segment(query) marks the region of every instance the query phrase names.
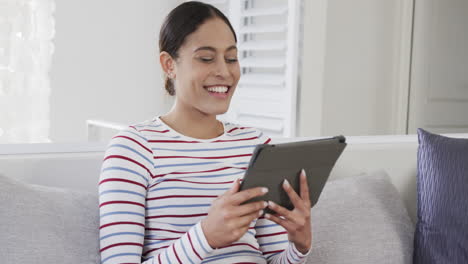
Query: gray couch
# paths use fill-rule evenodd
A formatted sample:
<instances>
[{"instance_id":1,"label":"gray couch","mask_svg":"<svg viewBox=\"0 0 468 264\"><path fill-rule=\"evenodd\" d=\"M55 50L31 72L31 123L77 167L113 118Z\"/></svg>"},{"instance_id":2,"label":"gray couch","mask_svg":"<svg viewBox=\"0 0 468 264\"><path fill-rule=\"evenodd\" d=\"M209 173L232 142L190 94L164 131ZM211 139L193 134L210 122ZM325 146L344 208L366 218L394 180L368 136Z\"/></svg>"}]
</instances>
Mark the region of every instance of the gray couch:
<instances>
[{"instance_id":1,"label":"gray couch","mask_svg":"<svg viewBox=\"0 0 468 264\"><path fill-rule=\"evenodd\" d=\"M11 145L5 148L0 147L0 184L0 249L1 263L100 263L98 234L99 220L97 182L105 144L101 143L95 145L51 144L38 145L25 151L23 146ZM348 138L349 145L338 162L316 206L312 209L313 249L307 263L412 263L413 240L415 213L415 176L417 143L414 136L388 138L384 137Z\"/></svg>"}]
</instances>

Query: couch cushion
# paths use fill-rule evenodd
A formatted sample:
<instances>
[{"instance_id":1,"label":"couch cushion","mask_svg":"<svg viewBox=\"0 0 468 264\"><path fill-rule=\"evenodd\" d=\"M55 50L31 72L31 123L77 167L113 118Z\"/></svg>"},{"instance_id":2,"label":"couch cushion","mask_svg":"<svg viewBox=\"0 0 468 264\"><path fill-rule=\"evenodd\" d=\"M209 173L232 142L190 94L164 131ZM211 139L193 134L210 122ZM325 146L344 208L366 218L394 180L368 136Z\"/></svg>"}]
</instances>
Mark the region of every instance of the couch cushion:
<instances>
[{"instance_id":1,"label":"couch cushion","mask_svg":"<svg viewBox=\"0 0 468 264\"><path fill-rule=\"evenodd\" d=\"M0 175L0 254L2 263L99 263L99 223L98 198L97 193L89 193L28 184Z\"/></svg>"},{"instance_id":2,"label":"couch cushion","mask_svg":"<svg viewBox=\"0 0 468 264\"><path fill-rule=\"evenodd\" d=\"M414 228L409 218L398 193L384 172L363 176L357 176L331 181L326 185L316 206L312 209L313 239L313 249L307 263L390 263L411 263L412 247ZM98 199L97 194L26 184L0 175L0 233L0 253L3 263L99 263L98 218Z\"/></svg>"},{"instance_id":3,"label":"couch cushion","mask_svg":"<svg viewBox=\"0 0 468 264\"><path fill-rule=\"evenodd\" d=\"M414 226L410 219L400 196L385 172L381 171L366 175L349 177L328 182L325 187L317 204L312 210L313 248L307 263L345 263L349 264L376 263L382 264L412 263L412 257Z\"/></svg>"},{"instance_id":4,"label":"couch cushion","mask_svg":"<svg viewBox=\"0 0 468 264\"><path fill-rule=\"evenodd\" d=\"M418 220L415 235L414 263L418 264L445 263L468 263L468 223L467 219L468 211L468 139L450 138L438 135L419 129L418 134L419 141L418 158L418 175L417 179L418 195Z\"/></svg>"}]
</instances>

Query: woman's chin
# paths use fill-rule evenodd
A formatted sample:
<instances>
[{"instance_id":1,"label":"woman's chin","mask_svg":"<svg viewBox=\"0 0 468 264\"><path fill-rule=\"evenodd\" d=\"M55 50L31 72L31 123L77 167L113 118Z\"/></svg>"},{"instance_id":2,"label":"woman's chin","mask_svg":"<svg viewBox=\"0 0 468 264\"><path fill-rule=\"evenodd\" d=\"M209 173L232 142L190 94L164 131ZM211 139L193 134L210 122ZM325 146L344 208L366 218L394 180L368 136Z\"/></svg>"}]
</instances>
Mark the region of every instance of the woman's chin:
<instances>
[{"instance_id":1,"label":"woman's chin","mask_svg":"<svg viewBox=\"0 0 468 264\"><path fill-rule=\"evenodd\" d=\"M227 106L215 108L214 107L210 109L206 109L205 113L207 113L211 115L217 115L215 116L225 114L228 110L229 109L229 105Z\"/></svg>"},{"instance_id":2,"label":"woman's chin","mask_svg":"<svg viewBox=\"0 0 468 264\"><path fill-rule=\"evenodd\" d=\"M215 115L220 115L224 114L228 111L227 107L226 109L218 111L216 111Z\"/></svg>"}]
</instances>

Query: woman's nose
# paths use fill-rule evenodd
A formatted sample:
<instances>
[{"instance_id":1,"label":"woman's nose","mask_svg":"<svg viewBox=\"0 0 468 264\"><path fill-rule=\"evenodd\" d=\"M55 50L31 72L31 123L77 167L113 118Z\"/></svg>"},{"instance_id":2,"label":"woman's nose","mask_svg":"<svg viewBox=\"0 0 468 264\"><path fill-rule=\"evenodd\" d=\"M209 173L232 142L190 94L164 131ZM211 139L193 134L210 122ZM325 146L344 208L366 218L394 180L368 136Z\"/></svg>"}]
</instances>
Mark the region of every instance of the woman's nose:
<instances>
[{"instance_id":1,"label":"woman's nose","mask_svg":"<svg viewBox=\"0 0 468 264\"><path fill-rule=\"evenodd\" d=\"M216 68L216 75L217 77L228 78L230 77L230 73L229 68L227 64L223 59L221 62L217 63Z\"/></svg>"}]
</instances>

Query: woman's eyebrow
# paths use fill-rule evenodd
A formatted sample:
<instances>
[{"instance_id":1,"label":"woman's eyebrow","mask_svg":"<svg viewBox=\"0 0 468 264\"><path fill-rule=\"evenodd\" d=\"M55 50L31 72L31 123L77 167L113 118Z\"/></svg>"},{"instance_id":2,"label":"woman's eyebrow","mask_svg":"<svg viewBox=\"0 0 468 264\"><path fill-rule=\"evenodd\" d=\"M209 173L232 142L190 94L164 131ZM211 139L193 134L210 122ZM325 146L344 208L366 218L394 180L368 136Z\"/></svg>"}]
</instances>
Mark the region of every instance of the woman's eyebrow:
<instances>
[{"instance_id":1,"label":"woman's eyebrow","mask_svg":"<svg viewBox=\"0 0 468 264\"><path fill-rule=\"evenodd\" d=\"M215 52L217 51L217 49L213 47L209 46L203 46L198 48L193 52L196 52L202 50L207 50ZM236 49L238 48L234 45L233 45L229 47L225 50L227 51L234 50L232 49Z\"/></svg>"}]
</instances>

